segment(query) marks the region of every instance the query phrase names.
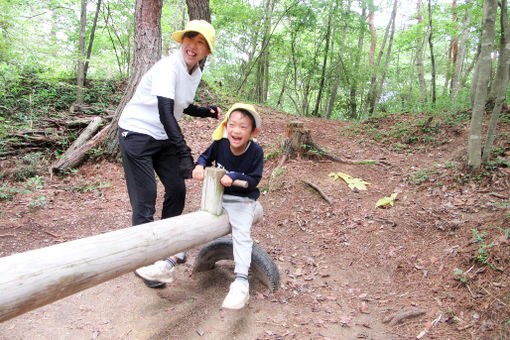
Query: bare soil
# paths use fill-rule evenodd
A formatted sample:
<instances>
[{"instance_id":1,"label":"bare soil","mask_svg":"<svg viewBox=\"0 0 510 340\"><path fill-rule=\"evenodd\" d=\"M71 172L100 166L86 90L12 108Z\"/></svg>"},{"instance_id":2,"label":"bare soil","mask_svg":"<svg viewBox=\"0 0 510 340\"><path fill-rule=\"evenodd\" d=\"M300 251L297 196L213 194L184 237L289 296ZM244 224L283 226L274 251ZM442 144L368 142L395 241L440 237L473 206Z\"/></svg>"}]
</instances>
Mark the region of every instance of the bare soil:
<instances>
[{"instance_id":1,"label":"bare soil","mask_svg":"<svg viewBox=\"0 0 510 340\"><path fill-rule=\"evenodd\" d=\"M510 259L508 203L510 198L510 168L500 166L481 179L461 181L468 176L464 169L468 128L465 124L458 125L438 124L434 133L409 129L403 136L375 137L374 131L388 131L398 123L411 128L417 116L388 116L356 127L350 123L300 117L316 143L333 155L350 161L375 160L379 162L343 163L307 158L287 160L274 179L271 189L259 198L264 210L264 220L253 228L253 239L272 256L280 271L281 285L273 294L255 278L251 278L249 306L238 312L220 310L220 306L233 276L231 262L225 262L208 272L191 275L192 263L200 248L189 250L189 261L177 267L177 281L163 289L150 289L132 274L127 274L7 321L0 323L0 339L415 339L504 339L510 337ZM130 208L121 164L102 160L85 163L76 173L64 176L44 176L44 187L17 194L12 200L0 202L0 257L128 227L130 223ZM295 118L260 106L264 123L258 141L270 157L266 162L261 188L267 188L269 179L279 160L278 150L287 122ZM181 126L195 157L207 146L216 122L209 120L184 120ZM197 211L200 205L201 183L189 180L185 212ZM327 176L340 171L369 182L366 190L351 190L344 181ZM496 142L510 155L508 142L509 124L503 122L500 127L502 137ZM376 201L393 193L398 193L394 207L375 208ZM303 180L315 184L332 200L331 205ZM161 186L158 196L158 209L163 194ZM433 134L433 141L422 138ZM4 168L13 163L3 161Z\"/></svg>"}]
</instances>

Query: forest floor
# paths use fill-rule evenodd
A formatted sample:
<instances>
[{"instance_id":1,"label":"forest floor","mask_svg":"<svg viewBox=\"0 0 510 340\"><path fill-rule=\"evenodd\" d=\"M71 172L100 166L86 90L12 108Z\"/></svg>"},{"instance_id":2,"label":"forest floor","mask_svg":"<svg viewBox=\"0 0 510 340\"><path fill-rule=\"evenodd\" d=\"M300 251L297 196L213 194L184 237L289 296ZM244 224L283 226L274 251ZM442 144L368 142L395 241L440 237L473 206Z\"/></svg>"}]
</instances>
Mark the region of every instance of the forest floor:
<instances>
[{"instance_id":1,"label":"forest floor","mask_svg":"<svg viewBox=\"0 0 510 340\"><path fill-rule=\"evenodd\" d=\"M259 200L264 210L264 220L253 227L252 235L255 242L272 256L280 271L280 288L273 293L252 277L250 288L251 298L247 307L236 312L222 310L220 306L233 276L231 262L223 263L210 271L191 275L193 261L200 248L189 249L187 263L177 266L177 280L163 289L150 289L130 273L11 319L0 324L0 339L415 339L508 339L510 334L510 220L508 204L510 200L510 167L500 166L471 179L464 169L468 131L468 119L453 124L438 116L428 122L425 117L409 115L389 115L359 124L313 118L297 118L309 129L315 142L331 154L352 161L374 160L378 162L337 162L305 158L286 161L272 183L271 190L262 194ZM26 193L19 191L12 200L0 202L0 257L128 227L130 223L130 208L121 164L96 159L68 175L39 178L37 187ZM295 118L265 107L259 107L264 122L257 139L268 155L260 188L267 189L270 176L280 160L278 152L287 123ZM195 157L210 144L209 136L218 122L197 119L182 121L183 131ZM199 210L201 183L188 179L185 213ZM499 127L498 151L508 161L510 124L507 112ZM351 190L343 180L330 177L331 172L342 172L369 182L366 190ZM394 206L376 209L376 201L393 193L398 193ZM314 183L332 200L330 204L304 181ZM2 169L12 166L12 161L3 160ZM159 186L158 208L163 197Z\"/></svg>"}]
</instances>

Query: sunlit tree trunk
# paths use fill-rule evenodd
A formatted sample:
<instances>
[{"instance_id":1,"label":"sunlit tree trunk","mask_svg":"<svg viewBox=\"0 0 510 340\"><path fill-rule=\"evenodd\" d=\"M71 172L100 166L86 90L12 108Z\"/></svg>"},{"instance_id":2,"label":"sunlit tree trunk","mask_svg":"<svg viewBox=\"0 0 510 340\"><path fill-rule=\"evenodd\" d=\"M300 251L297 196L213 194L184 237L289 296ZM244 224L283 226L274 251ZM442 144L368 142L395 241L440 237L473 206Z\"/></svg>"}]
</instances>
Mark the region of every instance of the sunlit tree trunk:
<instances>
[{"instance_id":1,"label":"sunlit tree trunk","mask_svg":"<svg viewBox=\"0 0 510 340\"><path fill-rule=\"evenodd\" d=\"M348 101L349 111L349 115L353 118L358 118L358 97L357 99L358 92L358 88L361 81L357 76L351 78L350 84L349 97ZM364 40L365 35L365 31L364 27L366 18L366 7L362 7L362 13L360 19L360 36L358 37L357 50L355 56L353 69L356 71L359 70L361 63L361 58Z\"/></svg>"},{"instance_id":2,"label":"sunlit tree trunk","mask_svg":"<svg viewBox=\"0 0 510 340\"><path fill-rule=\"evenodd\" d=\"M370 87L367 96L366 104L364 110L363 119L367 118L374 113L375 106L375 102L377 99L377 74L379 70L381 62L382 57L384 52L392 24L394 19L392 10L392 15L386 27L384 36L383 41L378 54L377 60L373 66L372 76L370 82Z\"/></svg>"},{"instance_id":3,"label":"sunlit tree trunk","mask_svg":"<svg viewBox=\"0 0 510 340\"><path fill-rule=\"evenodd\" d=\"M266 48L261 54L257 64L256 81L256 91L257 101L262 103L266 101L267 99L269 83L269 61L270 57L269 53L269 49ZM272 16L274 7L274 1L268 0L265 4L265 11L263 20L262 25L263 29L262 40L262 46L268 46L271 33Z\"/></svg>"},{"instance_id":4,"label":"sunlit tree trunk","mask_svg":"<svg viewBox=\"0 0 510 340\"><path fill-rule=\"evenodd\" d=\"M154 64L161 58L162 43L161 32L161 22L162 0L136 0L135 9L135 40L133 64L132 71L124 94L118 106L105 140L104 145L105 152L115 158L117 158L119 154L117 133L118 127L118 120L123 109L134 93L139 82L143 74Z\"/></svg>"},{"instance_id":5,"label":"sunlit tree trunk","mask_svg":"<svg viewBox=\"0 0 510 340\"><path fill-rule=\"evenodd\" d=\"M376 111L378 102L379 102L382 91L383 86L391 54L392 45L395 29L395 21L397 10L397 4L398 0L394 0L393 8L390 20L391 22L391 31L386 54L386 58L382 74L379 81L379 85L376 91L375 99L372 110L371 114L374 114Z\"/></svg>"},{"instance_id":6,"label":"sunlit tree trunk","mask_svg":"<svg viewBox=\"0 0 510 340\"><path fill-rule=\"evenodd\" d=\"M323 89L325 82L327 62L329 50L331 30L332 16L336 9L336 3L334 7L330 12L328 16L328 21L326 30L324 56L322 66L321 76L320 81L317 97L314 110L312 112L312 116L322 116L319 114L319 110Z\"/></svg>"},{"instance_id":7,"label":"sunlit tree trunk","mask_svg":"<svg viewBox=\"0 0 510 340\"><path fill-rule=\"evenodd\" d=\"M369 8L368 23L371 34L371 41L369 53L369 63L371 66L374 65L375 53L376 48L377 44L377 35L376 30L374 24L374 7L369 5Z\"/></svg>"},{"instance_id":8,"label":"sunlit tree trunk","mask_svg":"<svg viewBox=\"0 0 510 340\"><path fill-rule=\"evenodd\" d=\"M422 104L425 104L427 100L427 91L424 73L423 54L424 40L421 36L417 41L417 59L416 57L417 76L419 81L420 91L420 100ZM422 7L422 0L417 0L417 24L420 25L422 21L422 13L421 15Z\"/></svg>"},{"instance_id":9,"label":"sunlit tree trunk","mask_svg":"<svg viewBox=\"0 0 510 340\"><path fill-rule=\"evenodd\" d=\"M85 72L84 74L85 51L85 44L86 26L87 4L87 0L82 0L81 3L80 20L79 43L79 51L77 61L78 61L77 80L76 104L83 104L84 98L83 99L84 94Z\"/></svg>"},{"instance_id":10,"label":"sunlit tree trunk","mask_svg":"<svg viewBox=\"0 0 510 340\"><path fill-rule=\"evenodd\" d=\"M431 65L431 78L432 98L432 103L436 104L436 74L435 59L433 47L433 32L432 17L431 0L428 0L428 23L429 23L428 27L429 31L428 40L430 53Z\"/></svg>"},{"instance_id":11,"label":"sunlit tree trunk","mask_svg":"<svg viewBox=\"0 0 510 340\"><path fill-rule=\"evenodd\" d=\"M469 34L470 26L470 9L468 6L463 17L462 24L462 32L459 41L459 50L457 58L455 64L455 68L452 79L452 89L451 93L452 99L456 97L460 89L461 79L466 51L466 42L468 38ZM465 3L469 5L470 1L468 1Z\"/></svg>"},{"instance_id":12,"label":"sunlit tree trunk","mask_svg":"<svg viewBox=\"0 0 510 340\"><path fill-rule=\"evenodd\" d=\"M488 102L487 107L493 108L496 101L500 94L501 84L504 80L500 72L499 67L502 65L501 60L502 55L500 54L505 50L500 45L499 52L499 60L498 67L495 78L490 90L488 97ZM503 25L509 26L507 22L503 22L501 18L501 35L500 42L502 43L507 40L508 40L503 33L504 31ZM502 12L504 8L507 12L506 4L506 1L507 0L503 1L499 1L501 8Z\"/></svg>"},{"instance_id":13,"label":"sunlit tree trunk","mask_svg":"<svg viewBox=\"0 0 510 340\"><path fill-rule=\"evenodd\" d=\"M444 92L445 97L448 93L448 89L450 89L450 94L453 83L453 74L458 54L458 31L459 29L457 12L457 4L456 0L452 0L452 20L455 25L455 29L449 45L448 54L447 64L445 77Z\"/></svg>"},{"instance_id":14,"label":"sunlit tree trunk","mask_svg":"<svg viewBox=\"0 0 510 340\"><path fill-rule=\"evenodd\" d=\"M88 45L86 58L84 66L84 79L86 79L90 59L92 51L93 42L95 37L95 32L97 25L98 18L101 7L101 4L102 0L98 0L97 4L96 9L94 20L92 27Z\"/></svg>"},{"instance_id":15,"label":"sunlit tree trunk","mask_svg":"<svg viewBox=\"0 0 510 340\"><path fill-rule=\"evenodd\" d=\"M492 111L486 138L482 154L482 162L487 163L490 157L496 133L496 128L502 108L506 98L506 92L509 81L510 57L510 32L508 18L507 0L502 0L501 3L500 23L501 29L500 37L499 58L495 82L493 87L495 94L493 111Z\"/></svg>"},{"instance_id":16,"label":"sunlit tree trunk","mask_svg":"<svg viewBox=\"0 0 510 340\"><path fill-rule=\"evenodd\" d=\"M495 19L497 11L497 0L485 0L483 10L483 27L481 43L481 49L475 72L477 73L474 95L474 101L470 125L467 153L468 161L468 166L473 170L478 170L481 165L481 146L482 124L486 101L492 60L491 55L493 48L495 33Z\"/></svg>"}]
</instances>

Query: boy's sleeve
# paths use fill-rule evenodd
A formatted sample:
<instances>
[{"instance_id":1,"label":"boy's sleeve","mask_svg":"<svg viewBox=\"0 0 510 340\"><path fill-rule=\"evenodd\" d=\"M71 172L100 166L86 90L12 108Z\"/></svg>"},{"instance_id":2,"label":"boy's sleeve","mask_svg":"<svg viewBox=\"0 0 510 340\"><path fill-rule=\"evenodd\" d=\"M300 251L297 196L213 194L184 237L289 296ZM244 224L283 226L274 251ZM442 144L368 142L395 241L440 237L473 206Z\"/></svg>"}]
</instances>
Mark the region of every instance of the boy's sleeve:
<instances>
[{"instance_id":1,"label":"boy's sleeve","mask_svg":"<svg viewBox=\"0 0 510 340\"><path fill-rule=\"evenodd\" d=\"M196 163L196 165L201 165L204 167L211 166L212 162L216 160L216 146L217 142L215 140L199 157Z\"/></svg>"},{"instance_id":2,"label":"boy's sleeve","mask_svg":"<svg viewBox=\"0 0 510 340\"><path fill-rule=\"evenodd\" d=\"M263 149L259 147L255 153L251 163L250 170L244 174L239 172L233 171L228 172L227 175L234 180L238 179L248 181L248 188L243 190L250 190L256 188L262 177L264 160L264 155L262 150Z\"/></svg>"}]
</instances>

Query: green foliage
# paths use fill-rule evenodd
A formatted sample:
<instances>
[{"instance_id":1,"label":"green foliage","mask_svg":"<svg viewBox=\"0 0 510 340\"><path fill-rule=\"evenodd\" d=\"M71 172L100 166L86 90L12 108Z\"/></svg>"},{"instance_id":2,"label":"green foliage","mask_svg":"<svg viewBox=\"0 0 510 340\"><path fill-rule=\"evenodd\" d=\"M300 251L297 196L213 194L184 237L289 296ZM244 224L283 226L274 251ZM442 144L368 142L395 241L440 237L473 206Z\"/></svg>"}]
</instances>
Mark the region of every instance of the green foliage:
<instances>
[{"instance_id":1,"label":"green foliage","mask_svg":"<svg viewBox=\"0 0 510 340\"><path fill-rule=\"evenodd\" d=\"M101 158L104 154L104 151L102 147L97 147L99 148L91 148L87 153L91 159L97 159Z\"/></svg>"},{"instance_id":2,"label":"green foliage","mask_svg":"<svg viewBox=\"0 0 510 340\"><path fill-rule=\"evenodd\" d=\"M42 66L32 65L28 65L19 70L19 75L0 84L0 106L6 108L6 114L1 116L5 119L11 119L18 123L23 122L31 121L44 114L57 110L67 109L75 99L74 88L68 84L56 79L43 79L41 74L45 71Z\"/></svg>"},{"instance_id":3,"label":"green foliage","mask_svg":"<svg viewBox=\"0 0 510 340\"><path fill-rule=\"evenodd\" d=\"M44 188L45 182L44 177L42 176L33 176L35 177L28 178L24 184L25 187L28 188L37 190L42 189Z\"/></svg>"},{"instance_id":4,"label":"green foliage","mask_svg":"<svg viewBox=\"0 0 510 340\"><path fill-rule=\"evenodd\" d=\"M38 195L31 201L27 203L27 205L28 207L33 209L42 207L46 205L47 204L46 197L43 195Z\"/></svg>"},{"instance_id":5,"label":"green foliage","mask_svg":"<svg viewBox=\"0 0 510 340\"><path fill-rule=\"evenodd\" d=\"M14 179L18 181L24 181L30 178L34 178L41 172L45 170L44 165L44 158L41 152L26 154L22 158L15 160L15 172Z\"/></svg>"},{"instance_id":6,"label":"green foliage","mask_svg":"<svg viewBox=\"0 0 510 340\"><path fill-rule=\"evenodd\" d=\"M432 180L433 176L437 175L441 173L438 169L431 169L425 168L412 173L409 175L407 180L411 183L416 185L420 185L424 183Z\"/></svg>"},{"instance_id":7,"label":"green foliage","mask_svg":"<svg viewBox=\"0 0 510 340\"><path fill-rule=\"evenodd\" d=\"M65 189L68 191L77 192L88 192L110 187L112 185L108 182L104 182L100 180L92 181L84 179L82 176L79 176L77 182L71 186Z\"/></svg>"},{"instance_id":8,"label":"green foliage","mask_svg":"<svg viewBox=\"0 0 510 340\"><path fill-rule=\"evenodd\" d=\"M280 150L275 150L264 154L264 159L265 161L273 159L277 157L281 152Z\"/></svg>"},{"instance_id":9,"label":"green foliage","mask_svg":"<svg viewBox=\"0 0 510 340\"><path fill-rule=\"evenodd\" d=\"M454 277L457 281L458 280L463 283L467 283L467 277L465 273L461 269L457 269L454 273Z\"/></svg>"},{"instance_id":10,"label":"green foliage","mask_svg":"<svg viewBox=\"0 0 510 340\"><path fill-rule=\"evenodd\" d=\"M17 188L12 187L5 185L7 184L3 184L1 185L0 186L0 202L3 201L8 201L12 200L17 193L23 193L27 191L17 189Z\"/></svg>"},{"instance_id":11,"label":"green foliage","mask_svg":"<svg viewBox=\"0 0 510 340\"><path fill-rule=\"evenodd\" d=\"M472 230L475 240L479 245L477 260L481 263L485 265L489 263L487 249L493 247L494 245L493 243L487 244L485 243L485 239L487 235L487 232L479 232L477 229L473 228Z\"/></svg>"}]
</instances>

